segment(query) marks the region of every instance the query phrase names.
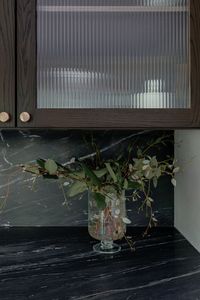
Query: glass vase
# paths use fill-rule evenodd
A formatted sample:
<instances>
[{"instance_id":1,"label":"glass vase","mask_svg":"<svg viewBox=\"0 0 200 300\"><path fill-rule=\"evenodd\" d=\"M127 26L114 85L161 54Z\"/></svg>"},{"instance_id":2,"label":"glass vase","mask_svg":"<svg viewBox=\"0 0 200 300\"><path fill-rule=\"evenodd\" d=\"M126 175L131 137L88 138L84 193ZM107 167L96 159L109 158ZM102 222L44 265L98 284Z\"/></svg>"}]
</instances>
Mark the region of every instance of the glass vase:
<instances>
[{"instance_id":1,"label":"glass vase","mask_svg":"<svg viewBox=\"0 0 200 300\"><path fill-rule=\"evenodd\" d=\"M126 216L126 208L125 193L123 192L119 195L113 194L109 194L106 196L105 203L106 203L104 207L100 208L96 201L93 193L89 191L88 196L88 230L90 235L95 239L101 241L93 246L93 251L100 253L110 254L118 252L122 249L118 244L114 243L114 241L122 239L126 231L126 225L123 220Z\"/></svg>"}]
</instances>

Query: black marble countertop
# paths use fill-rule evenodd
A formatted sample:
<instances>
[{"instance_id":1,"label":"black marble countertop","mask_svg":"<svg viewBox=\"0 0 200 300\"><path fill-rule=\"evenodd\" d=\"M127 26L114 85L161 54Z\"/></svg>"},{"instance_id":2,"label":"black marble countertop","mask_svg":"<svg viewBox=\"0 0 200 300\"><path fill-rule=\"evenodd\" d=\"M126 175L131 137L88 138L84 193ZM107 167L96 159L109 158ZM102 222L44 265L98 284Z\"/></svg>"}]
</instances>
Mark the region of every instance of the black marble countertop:
<instances>
[{"instance_id":1,"label":"black marble countertop","mask_svg":"<svg viewBox=\"0 0 200 300\"><path fill-rule=\"evenodd\" d=\"M48 300L60 300L64 299L75 300L87 299L94 300L120 300L147 299L196 300L200 299L200 254L175 230L171 228L156 228L147 239L141 239L136 242L136 252L131 252L126 242L122 241L122 251L114 256L97 254L92 251L92 245L96 242L89 237L86 228L1 228L0 233L0 300L23 300L27 299ZM129 234L138 236L143 231L137 228L129 229Z\"/></svg>"}]
</instances>

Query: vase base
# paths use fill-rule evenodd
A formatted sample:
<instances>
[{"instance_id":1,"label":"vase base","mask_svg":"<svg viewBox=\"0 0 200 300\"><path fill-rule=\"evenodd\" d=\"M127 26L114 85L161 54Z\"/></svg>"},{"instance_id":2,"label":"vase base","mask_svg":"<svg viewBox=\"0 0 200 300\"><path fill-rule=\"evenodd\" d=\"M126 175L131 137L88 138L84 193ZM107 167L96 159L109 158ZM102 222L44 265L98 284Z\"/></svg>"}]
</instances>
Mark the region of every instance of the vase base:
<instances>
[{"instance_id":1,"label":"vase base","mask_svg":"<svg viewBox=\"0 0 200 300\"><path fill-rule=\"evenodd\" d=\"M93 250L98 253L105 254L112 254L117 253L121 251L121 246L120 246L117 244L116 244L111 241L101 241L100 243L96 244L93 246Z\"/></svg>"}]
</instances>

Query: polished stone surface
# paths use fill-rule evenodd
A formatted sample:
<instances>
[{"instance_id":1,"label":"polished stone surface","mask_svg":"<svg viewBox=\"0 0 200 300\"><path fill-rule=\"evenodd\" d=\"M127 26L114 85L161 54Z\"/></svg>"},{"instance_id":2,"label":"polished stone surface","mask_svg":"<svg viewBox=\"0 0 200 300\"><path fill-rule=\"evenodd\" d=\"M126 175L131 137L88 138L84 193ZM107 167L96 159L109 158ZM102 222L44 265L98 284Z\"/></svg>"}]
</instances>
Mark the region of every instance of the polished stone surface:
<instances>
[{"instance_id":1,"label":"polished stone surface","mask_svg":"<svg viewBox=\"0 0 200 300\"><path fill-rule=\"evenodd\" d=\"M63 193L57 181L39 179L35 185L33 179L29 174L23 173L17 166L20 164L31 162L40 157L45 158L52 158L61 163L67 164L73 156L81 158L87 156L92 157L95 151L85 142L91 142L91 135L101 150L101 154L105 157L113 158L121 152L126 153L129 144L133 142L135 153L137 150L137 146L146 145L150 140L155 139L163 134L163 131L100 131L95 132L64 130L25 130L21 131L7 130L0 130L0 205L7 196L6 205L0 215L0 226L87 226L87 193L77 196L72 199L68 199L68 206L63 207L64 198ZM158 226L173 226L174 206L174 201L173 188L169 178L162 178L156 191L152 191L155 202L155 215L159 222ZM128 216L132 221L133 226L146 226L148 220L142 215L137 213L138 203L128 202ZM172 142L166 147L162 146L158 148L153 149L152 155L156 155L162 160L167 154L172 155L174 150ZM173 141L173 132L166 132L166 134L172 134Z\"/></svg>"},{"instance_id":2,"label":"polished stone surface","mask_svg":"<svg viewBox=\"0 0 200 300\"><path fill-rule=\"evenodd\" d=\"M95 241L90 238L86 228L18 228L0 229L0 300L23 300L27 299L42 300L80 300L84 299L97 300L138 300L142 299L155 300L161 299L170 300L200 300L200 254L175 230L171 228L157 228L145 239L138 238L142 233L142 228L133 228L128 230L132 236L137 236L136 251L131 252L126 242L122 241L122 252L113 256L95 254L91 249Z\"/></svg>"}]
</instances>

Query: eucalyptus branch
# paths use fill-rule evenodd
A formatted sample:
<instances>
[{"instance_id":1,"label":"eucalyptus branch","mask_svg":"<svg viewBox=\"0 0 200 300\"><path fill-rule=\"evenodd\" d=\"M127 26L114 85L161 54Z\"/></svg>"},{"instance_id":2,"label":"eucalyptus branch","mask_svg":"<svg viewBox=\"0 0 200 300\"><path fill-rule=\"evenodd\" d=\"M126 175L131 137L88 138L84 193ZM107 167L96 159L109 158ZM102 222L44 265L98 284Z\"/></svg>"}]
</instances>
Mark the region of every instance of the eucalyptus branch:
<instances>
[{"instance_id":1,"label":"eucalyptus branch","mask_svg":"<svg viewBox=\"0 0 200 300\"><path fill-rule=\"evenodd\" d=\"M158 138L147 146L143 151L138 151L136 157L132 157L133 145L129 145L128 154L121 153L117 158L102 159L101 154L111 148L136 135L137 136L145 132L141 132L131 135L100 150L92 137L92 148L95 152L77 159L74 158L68 163L69 167L64 164L62 165L50 159L40 159L35 163L26 164L22 166L23 170L37 176L41 176L45 178L56 179L60 181L69 180L69 185L67 188L67 196L72 197L76 196L89 189L93 194L97 207L105 213L107 218L111 218L113 212L108 211L107 203L116 199L123 192L132 191L132 196L125 197L140 200L138 212L146 210L146 215L149 219L144 235L146 235L149 229L156 223L156 219L153 214L153 200L150 196L152 187L156 188L160 177L165 176L170 176L172 184L177 185L174 176L179 168L175 166L175 161L171 156L160 161L154 156L147 155L149 150L158 145L166 142L170 135ZM63 184L61 184L61 188L64 195L64 204L68 203Z\"/></svg>"},{"instance_id":2,"label":"eucalyptus branch","mask_svg":"<svg viewBox=\"0 0 200 300\"><path fill-rule=\"evenodd\" d=\"M108 146L101 149L100 148L100 152L101 154L113 148L114 148L120 144L121 144L127 140L129 140L133 138L134 137L143 135L150 132L150 130L145 130L135 133L132 134L126 137L124 137ZM86 159L90 159L96 155L96 152L93 152L93 153L83 156L78 159L81 161L85 161Z\"/></svg>"},{"instance_id":3,"label":"eucalyptus branch","mask_svg":"<svg viewBox=\"0 0 200 300\"><path fill-rule=\"evenodd\" d=\"M129 246L131 250L131 251L135 251L136 250L135 247L135 243L132 239L130 236L130 239L127 235L126 237L126 234L124 234L124 238Z\"/></svg>"},{"instance_id":4,"label":"eucalyptus branch","mask_svg":"<svg viewBox=\"0 0 200 300\"><path fill-rule=\"evenodd\" d=\"M151 226L152 222L152 219L153 215L152 206L150 209L150 216L148 224L144 233L143 232L143 237L147 235L149 231L149 229L150 229L152 225Z\"/></svg>"},{"instance_id":5,"label":"eucalyptus branch","mask_svg":"<svg viewBox=\"0 0 200 300\"><path fill-rule=\"evenodd\" d=\"M164 141L166 142L169 137L170 139L171 135L164 135L164 136L157 139L151 144L145 148L142 152L143 156L147 154L146 153L152 148L155 147L155 146L160 144Z\"/></svg>"}]
</instances>

